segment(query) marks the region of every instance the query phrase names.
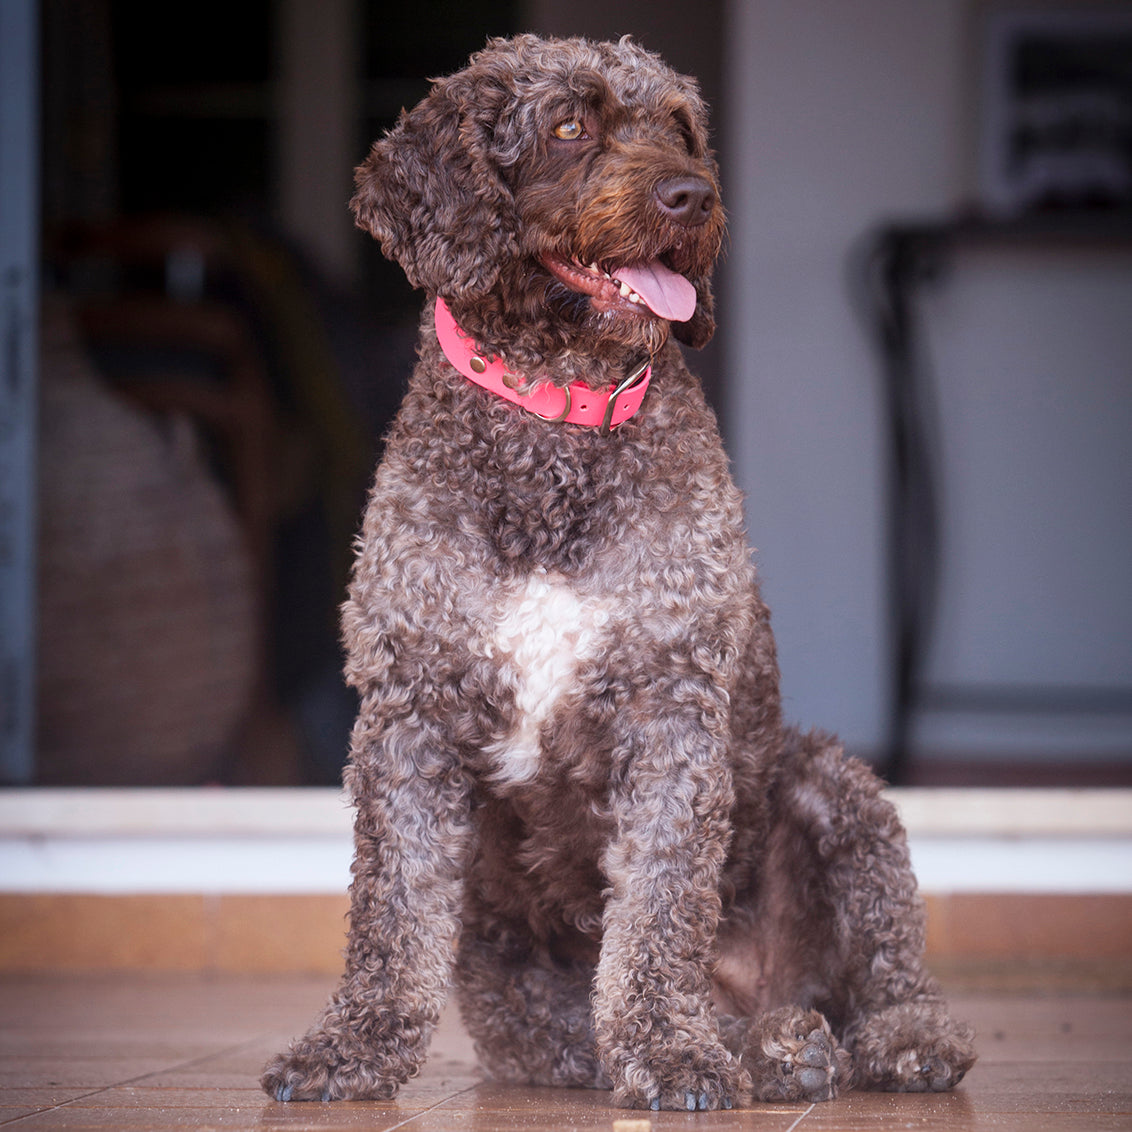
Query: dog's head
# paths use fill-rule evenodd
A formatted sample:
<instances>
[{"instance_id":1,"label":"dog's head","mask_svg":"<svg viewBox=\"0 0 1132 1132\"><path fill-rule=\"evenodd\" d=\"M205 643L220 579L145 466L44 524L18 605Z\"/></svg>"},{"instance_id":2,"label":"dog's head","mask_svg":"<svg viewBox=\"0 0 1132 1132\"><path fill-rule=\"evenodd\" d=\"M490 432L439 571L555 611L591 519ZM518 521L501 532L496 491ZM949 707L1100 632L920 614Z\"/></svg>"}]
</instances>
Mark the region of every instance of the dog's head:
<instances>
[{"instance_id":1,"label":"dog's head","mask_svg":"<svg viewBox=\"0 0 1132 1132\"><path fill-rule=\"evenodd\" d=\"M501 324L512 339L523 328L540 327L545 340L574 348L607 339L626 347L656 349L671 330L685 343L702 347L714 333L710 276L725 231L715 163L708 146L706 113L695 84L628 39L613 44L523 36L490 42L462 71L434 83L431 93L380 140L357 171L353 207L358 224L380 240L384 254L400 264L413 284L447 299L458 319Z\"/></svg>"}]
</instances>

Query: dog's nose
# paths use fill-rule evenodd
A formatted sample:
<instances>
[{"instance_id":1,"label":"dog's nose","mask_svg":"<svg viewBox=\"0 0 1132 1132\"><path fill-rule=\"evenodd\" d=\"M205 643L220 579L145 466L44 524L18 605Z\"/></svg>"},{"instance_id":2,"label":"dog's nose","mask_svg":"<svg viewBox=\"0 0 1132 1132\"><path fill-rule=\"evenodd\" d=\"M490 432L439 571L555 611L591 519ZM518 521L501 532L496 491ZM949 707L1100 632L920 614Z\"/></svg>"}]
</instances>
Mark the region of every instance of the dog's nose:
<instances>
[{"instance_id":1,"label":"dog's nose","mask_svg":"<svg viewBox=\"0 0 1132 1132\"><path fill-rule=\"evenodd\" d=\"M672 220L685 227L696 227L706 222L710 216L716 200L714 189L707 180L695 176L682 176L668 179L660 183L655 190L656 199L662 211Z\"/></svg>"}]
</instances>

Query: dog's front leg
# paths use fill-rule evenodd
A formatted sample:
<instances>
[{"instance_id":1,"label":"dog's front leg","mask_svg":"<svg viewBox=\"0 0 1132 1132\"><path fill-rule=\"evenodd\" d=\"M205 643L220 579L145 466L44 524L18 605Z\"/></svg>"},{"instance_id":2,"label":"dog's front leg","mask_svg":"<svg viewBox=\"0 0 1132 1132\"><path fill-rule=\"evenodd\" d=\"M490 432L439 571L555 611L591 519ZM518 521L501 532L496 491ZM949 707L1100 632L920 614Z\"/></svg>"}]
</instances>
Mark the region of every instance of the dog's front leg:
<instances>
[{"instance_id":1,"label":"dog's front leg","mask_svg":"<svg viewBox=\"0 0 1132 1132\"><path fill-rule=\"evenodd\" d=\"M627 760L625 779L612 800L618 828L602 862L611 888L604 916L602 948L595 979L594 1016L598 1055L613 1084L615 1104L656 1109L713 1109L729 1107L749 1094L750 1078L722 1044L710 997L717 925L720 912L719 881L730 837L731 778L723 753L723 742L706 734L701 719L673 719L670 700L667 719L657 719L637 736Z\"/></svg>"},{"instance_id":2,"label":"dog's front leg","mask_svg":"<svg viewBox=\"0 0 1132 1132\"><path fill-rule=\"evenodd\" d=\"M375 705L364 704L354 731L353 763L346 776L355 798L355 856L352 868L350 927L345 974L318 1025L267 1066L261 1084L278 1101L388 1098L419 1069L446 995L458 932L458 913L469 838L469 786L439 726L431 727L418 716L382 724Z\"/></svg>"}]
</instances>

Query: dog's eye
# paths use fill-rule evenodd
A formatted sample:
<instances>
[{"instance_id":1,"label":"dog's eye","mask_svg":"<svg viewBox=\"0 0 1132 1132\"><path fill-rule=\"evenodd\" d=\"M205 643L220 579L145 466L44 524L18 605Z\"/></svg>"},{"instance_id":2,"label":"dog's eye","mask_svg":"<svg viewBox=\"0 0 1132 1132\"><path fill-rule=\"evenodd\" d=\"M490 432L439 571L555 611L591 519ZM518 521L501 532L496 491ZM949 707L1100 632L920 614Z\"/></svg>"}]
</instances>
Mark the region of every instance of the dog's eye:
<instances>
[{"instance_id":1,"label":"dog's eye","mask_svg":"<svg viewBox=\"0 0 1132 1132\"><path fill-rule=\"evenodd\" d=\"M578 119L568 119L558 124L553 131L554 136L561 140L568 141L581 140L587 136L585 127L582 121Z\"/></svg>"},{"instance_id":2,"label":"dog's eye","mask_svg":"<svg viewBox=\"0 0 1132 1132\"><path fill-rule=\"evenodd\" d=\"M676 127L689 154L695 155L699 148L693 126L690 119L681 112L675 115Z\"/></svg>"}]
</instances>

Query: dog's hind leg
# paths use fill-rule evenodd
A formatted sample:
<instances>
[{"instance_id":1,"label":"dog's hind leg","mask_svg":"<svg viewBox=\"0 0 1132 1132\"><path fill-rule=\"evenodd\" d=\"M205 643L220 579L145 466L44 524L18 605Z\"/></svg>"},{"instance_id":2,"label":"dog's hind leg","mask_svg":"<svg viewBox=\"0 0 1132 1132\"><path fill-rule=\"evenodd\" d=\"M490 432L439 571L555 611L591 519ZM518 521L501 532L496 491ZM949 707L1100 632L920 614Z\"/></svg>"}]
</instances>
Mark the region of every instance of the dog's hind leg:
<instances>
[{"instance_id":1,"label":"dog's hind leg","mask_svg":"<svg viewBox=\"0 0 1132 1132\"><path fill-rule=\"evenodd\" d=\"M720 1017L720 1030L725 1044L744 1064L751 1075L754 1097L769 1103L816 1102L835 1099L851 1083L852 1067L850 1055L836 1040L826 1019L818 1010L786 1005L754 1018Z\"/></svg>"},{"instance_id":2,"label":"dog's hind leg","mask_svg":"<svg viewBox=\"0 0 1132 1132\"><path fill-rule=\"evenodd\" d=\"M468 928L460 941L455 985L464 1023L474 1041L480 1063L496 1080L545 1086L609 1088L609 1082L598 1063L595 1047L590 1002L594 966L583 960L556 956L547 945L535 942L523 927L497 921Z\"/></svg>"},{"instance_id":3,"label":"dog's hind leg","mask_svg":"<svg viewBox=\"0 0 1132 1132\"><path fill-rule=\"evenodd\" d=\"M267 1092L280 1101L388 1098L419 1069L446 995L457 938L463 873L470 839L469 789L440 727L416 717L382 722L378 706L364 702L354 732L354 763L347 775L357 803L349 937L345 974L319 1023L266 1067L261 1083Z\"/></svg>"},{"instance_id":4,"label":"dog's hind leg","mask_svg":"<svg viewBox=\"0 0 1132 1132\"><path fill-rule=\"evenodd\" d=\"M830 912L834 976L829 983L828 1001L817 1002L835 1023L835 1031L852 1056L855 1086L892 1091L943 1091L957 1084L975 1061L971 1028L951 1018L938 985L923 967L926 916L910 863L905 834L893 805L881 795L879 781L861 762L844 756L836 745L820 736L800 736L794 751L794 766L784 775L783 802L812 848L825 904Z\"/></svg>"}]
</instances>

